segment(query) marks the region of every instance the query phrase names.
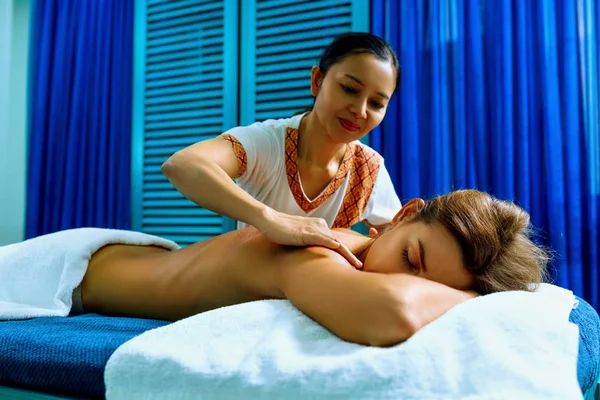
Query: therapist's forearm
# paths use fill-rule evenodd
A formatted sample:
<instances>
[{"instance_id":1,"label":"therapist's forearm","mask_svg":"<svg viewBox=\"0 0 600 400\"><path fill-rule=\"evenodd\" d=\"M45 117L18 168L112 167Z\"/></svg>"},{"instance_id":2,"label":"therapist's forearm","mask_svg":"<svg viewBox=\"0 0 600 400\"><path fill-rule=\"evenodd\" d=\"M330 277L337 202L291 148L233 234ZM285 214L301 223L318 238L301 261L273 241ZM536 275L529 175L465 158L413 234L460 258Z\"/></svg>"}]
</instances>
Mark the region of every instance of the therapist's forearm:
<instances>
[{"instance_id":1,"label":"therapist's forearm","mask_svg":"<svg viewBox=\"0 0 600 400\"><path fill-rule=\"evenodd\" d=\"M167 161L161 169L163 173L176 189L188 199L200 206L221 215L255 226L263 220L268 207L255 199L235 184L225 171L216 164L211 162L197 162L187 165L180 163L176 168Z\"/></svg>"}]
</instances>

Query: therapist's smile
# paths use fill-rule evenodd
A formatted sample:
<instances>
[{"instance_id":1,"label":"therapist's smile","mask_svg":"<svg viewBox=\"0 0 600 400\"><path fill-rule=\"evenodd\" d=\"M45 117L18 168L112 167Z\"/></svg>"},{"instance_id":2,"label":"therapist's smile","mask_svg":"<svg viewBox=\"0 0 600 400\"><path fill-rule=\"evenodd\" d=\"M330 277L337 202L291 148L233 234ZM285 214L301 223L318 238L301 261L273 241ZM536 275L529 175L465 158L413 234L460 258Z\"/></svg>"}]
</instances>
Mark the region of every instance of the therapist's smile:
<instances>
[{"instance_id":1,"label":"therapist's smile","mask_svg":"<svg viewBox=\"0 0 600 400\"><path fill-rule=\"evenodd\" d=\"M360 126L348 120L343 118L339 118L340 123L343 128L353 133L357 132L361 129Z\"/></svg>"}]
</instances>

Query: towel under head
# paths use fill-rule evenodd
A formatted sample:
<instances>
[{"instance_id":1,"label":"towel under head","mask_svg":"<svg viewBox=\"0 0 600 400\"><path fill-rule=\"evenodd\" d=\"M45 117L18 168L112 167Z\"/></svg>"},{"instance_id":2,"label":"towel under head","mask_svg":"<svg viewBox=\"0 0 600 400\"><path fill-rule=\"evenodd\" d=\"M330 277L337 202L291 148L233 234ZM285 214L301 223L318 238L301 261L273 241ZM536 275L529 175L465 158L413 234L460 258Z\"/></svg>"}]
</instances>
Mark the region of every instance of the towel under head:
<instances>
[{"instance_id":1,"label":"towel under head","mask_svg":"<svg viewBox=\"0 0 600 400\"><path fill-rule=\"evenodd\" d=\"M576 375L578 329L568 320L574 297L570 291L555 287L544 287L539 293L503 292L473 299L457 306L437 320L426 326L404 343L388 348L367 347L343 341L303 314L286 300L266 300L213 310L143 334L122 345L110 358L105 371L107 399L214 399L225 398L300 399L366 399L511 399L538 398L563 400L582 397Z\"/></svg>"}]
</instances>

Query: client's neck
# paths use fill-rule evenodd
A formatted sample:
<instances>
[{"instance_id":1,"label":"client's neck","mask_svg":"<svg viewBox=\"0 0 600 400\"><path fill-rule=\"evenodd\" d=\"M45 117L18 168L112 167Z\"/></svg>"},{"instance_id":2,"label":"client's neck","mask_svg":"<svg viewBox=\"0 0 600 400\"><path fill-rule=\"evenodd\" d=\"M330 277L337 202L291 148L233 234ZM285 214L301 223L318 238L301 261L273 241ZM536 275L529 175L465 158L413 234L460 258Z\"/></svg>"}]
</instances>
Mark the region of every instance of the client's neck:
<instances>
[{"instance_id":1,"label":"client's neck","mask_svg":"<svg viewBox=\"0 0 600 400\"><path fill-rule=\"evenodd\" d=\"M363 246L359 247L356 251L355 254L363 264L365 263L368 253L372 245L375 241L377 239L370 239L364 243Z\"/></svg>"}]
</instances>

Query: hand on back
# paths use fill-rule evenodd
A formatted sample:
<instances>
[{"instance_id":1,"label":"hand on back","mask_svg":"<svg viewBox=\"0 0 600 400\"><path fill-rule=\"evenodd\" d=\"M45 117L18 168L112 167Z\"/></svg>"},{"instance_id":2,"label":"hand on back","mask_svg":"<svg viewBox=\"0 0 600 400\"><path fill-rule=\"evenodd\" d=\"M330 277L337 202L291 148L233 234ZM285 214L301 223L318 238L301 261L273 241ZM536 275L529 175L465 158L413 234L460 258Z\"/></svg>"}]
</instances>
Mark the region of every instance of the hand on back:
<instances>
[{"instance_id":1,"label":"hand on back","mask_svg":"<svg viewBox=\"0 0 600 400\"><path fill-rule=\"evenodd\" d=\"M275 243L283 245L298 246L309 246L313 245L326 247L336 251L344 257L356 268L362 268L362 264L343 243L337 240L324 219L291 215L269 209L267 215L262 224L257 227L266 237Z\"/></svg>"}]
</instances>

